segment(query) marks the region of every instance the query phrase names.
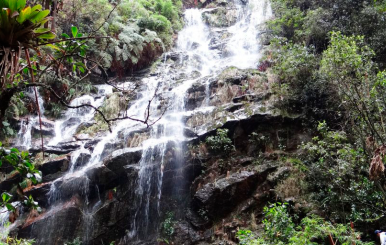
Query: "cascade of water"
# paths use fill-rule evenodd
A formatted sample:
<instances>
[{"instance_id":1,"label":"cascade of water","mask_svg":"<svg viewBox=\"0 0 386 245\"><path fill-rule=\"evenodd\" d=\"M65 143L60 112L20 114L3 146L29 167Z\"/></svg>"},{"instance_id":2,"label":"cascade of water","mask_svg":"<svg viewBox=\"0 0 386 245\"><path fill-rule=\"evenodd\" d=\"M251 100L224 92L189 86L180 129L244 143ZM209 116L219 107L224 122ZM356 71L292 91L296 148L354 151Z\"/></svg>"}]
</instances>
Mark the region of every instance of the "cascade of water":
<instances>
[{"instance_id":1,"label":"cascade of water","mask_svg":"<svg viewBox=\"0 0 386 245\"><path fill-rule=\"evenodd\" d=\"M235 66L239 68L250 68L257 64L260 58L260 50L261 46L259 38L261 30L260 25L272 16L272 12L269 1L254 0L250 0L248 4L245 5L238 3L239 13L237 23L229 28L228 31L233 35L227 44L227 48L231 55L226 61L227 65L231 66Z\"/></svg>"},{"instance_id":2,"label":"cascade of water","mask_svg":"<svg viewBox=\"0 0 386 245\"><path fill-rule=\"evenodd\" d=\"M50 146L56 146L59 142L63 142L65 140L71 140L72 136L76 133L76 131L81 124L85 122L89 122L94 116L95 111L90 107L79 107L81 108L67 110L62 120L55 121L55 137L47 144ZM107 85L97 85L98 93L98 97L88 95L84 95L80 97L73 100L69 105L75 107L85 104L89 104L97 108L101 106L106 96L112 93L112 87Z\"/></svg>"},{"instance_id":3,"label":"cascade of water","mask_svg":"<svg viewBox=\"0 0 386 245\"><path fill-rule=\"evenodd\" d=\"M189 9L185 11L185 26L179 34L176 46L173 51L180 54L180 67L176 68L165 62L158 67L159 75L143 78L141 90L125 114L134 118L143 119L147 118L147 107L152 100L149 110L150 122L161 118L150 130L150 138L141 143L142 156L138 166L138 177L136 181L133 204L136 210L131 221L130 233L126 239L130 240L147 238L150 234L155 234L158 228L163 172L166 163L167 153L172 149L176 165L183 164L182 148L185 128L183 118L187 113L185 107L187 90L195 83L199 82L206 85L206 98L202 106L208 106L210 93L209 87L211 79L216 76L227 66L235 66L241 68L247 68L256 67L259 57L260 44L258 38L260 30L259 25L272 15L268 0L250 0L247 5L236 0L238 20L233 26L220 28L220 31L227 32L230 36L225 45L226 55L211 47L212 34L213 30L203 22L202 15L207 10ZM84 144L76 151L72 152L71 159L72 165L67 174L53 182L49 194L49 201L52 205L62 197L61 184L65 182L74 182L74 188L82 189L84 193L88 192L88 181L86 173L89 169L99 165L109 153L106 146L115 142L123 129L127 135L136 130L145 128L145 125L135 121L125 120L117 123L111 133L106 134L95 146L92 151L84 148ZM65 114L63 119L55 123L56 135L48 144L53 146L72 138L80 124L91 121L95 114L94 110L87 108L69 109ZM75 106L80 104L89 103L96 107L101 106L107 95L112 93L112 88L101 84L98 88L98 96L94 97L86 95L72 101L71 105ZM73 168L81 153L91 153L91 158L84 166L78 169ZM86 212L86 221L92 223L93 208ZM87 226L85 240L88 241L92 226ZM23 131L31 131L27 123ZM74 181L82 176L86 177L80 181ZM210 107L197 109L204 111ZM175 77L184 77L176 81ZM26 140L26 145L32 144ZM161 105L167 110L160 109ZM99 206L99 201L94 207Z\"/></svg>"},{"instance_id":4,"label":"cascade of water","mask_svg":"<svg viewBox=\"0 0 386 245\"><path fill-rule=\"evenodd\" d=\"M269 3L265 1L254 0L247 6L238 3L239 18L236 24L226 30L233 35L227 43L228 56L221 56L218 51L210 48L211 34L210 29L204 23L202 19L202 13L207 10L189 9L185 11L185 27L179 34L177 45L174 51L188 57L184 62L184 72L187 77L194 77L193 72L199 72L199 77L195 79L184 79L177 87L173 82L172 76L168 74L169 69L163 69L161 87L171 87L170 92L164 96L169 96L168 110L158 124L153 127L150 139L144 143L136 191L136 211L129 237L143 238L147 237L157 229L157 217L159 213L159 201L161 197L162 176L165 153L168 147L168 143L172 142L175 151L181 151L181 143L184 139L182 118L185 110L185 94L194 82L203 79L207 87L206 93L209 98L209 89L210 79L216 75L224 68L231 65L241 68L247 68L256 66L259 58L258 25L270 16ZM208 97L204 102L204 105L208 103ZM183 162L181 157L178 161Z\"/></svg>"},{"instance_id":5,"label":"cascade of water","mask_svg":"<svg viewBox=\"0 0 386 245\"><path fill-rule=\"evenodd\" d=\"M39 116L37 115L30 118L25 118L21 119L20 124L20 129L17 135L17 137L16 146L20 147L22 149L29 150L32 146L32 128L33 126L37 126L39 123ZM38 90L37 89L37 94L40 113L43 119L44 117L44 111L45 113L44 105L44 101L40 94ZM35 95L35 91L31 88L26 92L26 96L28 96L35 104L36 102Z\"/></svg>"}]
</instances>

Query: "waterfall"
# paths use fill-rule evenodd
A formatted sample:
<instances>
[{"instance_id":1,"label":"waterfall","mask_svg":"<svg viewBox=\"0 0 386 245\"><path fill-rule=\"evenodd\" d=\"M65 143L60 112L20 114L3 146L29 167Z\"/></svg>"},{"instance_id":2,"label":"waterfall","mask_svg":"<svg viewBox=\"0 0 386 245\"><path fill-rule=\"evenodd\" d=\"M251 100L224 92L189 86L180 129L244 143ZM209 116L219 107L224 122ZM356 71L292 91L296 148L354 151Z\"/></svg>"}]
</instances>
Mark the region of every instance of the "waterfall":
<instances>
[{"instance_id":1,"label":"waterfall","mask_svg":"<svg viewBox=\"0 0 386 245\"><path fill-rule=\"evenodd\" d=\"M38 127L39 123L39 115L35 115L30 118L27 117L20 120L20 129L17 135L17 137L16 146L20 147L22 149L29 150L32 146L32 127L34 126ZM42 118L44 118L44 111L45 113L44 105L44 101L40 94L38 89L36 90L37 94L38 102L39 106L39 110ZM31 88L27 90L26 95L34 103L36 103L35 93L34 89Z\"/></svg>"},{"instance_id":2,"label":"waterfall","mask_svg":"<svg viewBox=\"0 0 386 245\"><path fill-rule=\"evenodd\" d=\"M193 110L210 111L215 107L210 105L210 84L212 79L220 74L222 70L230 66L241 68L256 68L260 57L261 44L259 38L261 31L260 24L264 23L272 14L268 0L251 0L247 3L243 1L235 0L237 20L234 24L228 27L210 27L203 21L203 14L212 11L211 9L187 9L184 14L185 22L185 27L180 31L176 45L169 53L164 54L164 58L154 73L142 79L141 85L135 100L131 101L130 106L124 114L144 121L147 117L150 123L155 122L148 130L143 123L132 120L124 120L116 122L111 132L97 136L98 143L90 149L85 149L85 142L81 142L79 148L71 153L71 165L66 174L50 183L50 190L47 197L52 210L60 208L60 203L68 193L76 193L83 197L85 202L83 213L86 224L85 230L84 243L87 244L93 229L92 213L101 205L101 198L89 208L90 181L87 175L88 171L102 165L104 160L114 151L122 133L126 138L130 133L140 130L148 132L149 137L141 143L139 147L142 151L141 159L136 167L138 175L133 184L132 203L134 211L131 219L128 233L125 239L126 244L134 241L152 239L157 235L160 218L164 169L172 157L174 168L184 167L184 143L188 140L185 136L185 123L184 118L187 114L194 113L186 108L186 94L193 84L200 84L205 86L205 93L206 97L201 106ZM60 147L61 143L72 141L75 134L81 124L91 122L96 114L92 108L67 109L61 120L55 122L55 136L49 141L48 146L53 147ZM106 85L98 85L98 95L85 95L73 100L71 106L87 103L99 108L108 96L113 93L112 88ZM35 119L30 119L33 123L22 121L19 136L20 145L27 148L31 148L31 128ZM90 154L90 159L80 167L74 166L81 154ZM167 57L178 54L177 62L173 64L167 62ZM220 44L214 47L214 37L218 37ZM172 188L178 189L180 184L177 179ZM128 87L130 83L121 83L118 88ZM43 240L55 233L51 230L49 235L45 234Z\"/></svg>"}]
</instances>

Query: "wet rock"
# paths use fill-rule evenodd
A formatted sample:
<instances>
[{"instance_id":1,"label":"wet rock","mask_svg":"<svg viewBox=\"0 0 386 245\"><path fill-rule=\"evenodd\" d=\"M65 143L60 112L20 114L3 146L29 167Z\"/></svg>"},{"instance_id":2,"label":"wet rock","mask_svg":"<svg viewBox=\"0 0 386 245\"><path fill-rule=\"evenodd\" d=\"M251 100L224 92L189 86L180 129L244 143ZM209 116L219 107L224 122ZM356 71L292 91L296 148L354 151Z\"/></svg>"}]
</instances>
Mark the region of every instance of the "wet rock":
<instances>
[{"instance_id":1,"label":"wet rock","mask_svg":"<svg viewBox=\"0 0 386 245\"><path fill-rule=\"evenodd\" d=\"M98 186L100 192L101 191L105 189L109 189L114 188L118 184L117 182L118 176L104 165L103 165L87 170L85 174L86 174L90 181Z\"/></svg>"},{"instance_id":2,"label":"wet rock","mask_svg":"<svg viewBox=\"0 0 386 245\"><path fill-rule=\"evenodd\" d=\"M78 134L73 137L78 141L87 141L91 140L90 135L86 134Z\"/></svg>"},{"instance_id":3,"label":"wet rock","mask_svg":"<svg viewBox=\"0 0 386 245\"><path fill-rule=\"evenodd\" d=\"M244 157L240 159L238 159L237 163L241 165L242 166L246 166L252 164L255 159L256 158L250 157Z\"/></svg>"},{"instance_id":4,"label":"wet rock","mask_svg":"<svg viewBox=\"0 0 386 245\"><path fill-rule=\"evenodd\" d=\"M211 26L216 27L228 27L236 23L237 19L237 9L231 8L219 7L214 9L206 11L203 14L203 18L206 23Z\"/></svg>"},{"instance_id":5,"label":"wet rock","mask_svg":"<svg viewBox=\"0 0 386 245\"><path fill-rule=\"evenodd\" d=\"M42 173L43 182L45 182L52 181L61 176L68 170L69 166L69 160L68 156L61 156L54 159L46 161L39 166L39 169Z\"/></svg>"},{"instance_id":6,"label":"wet rock","mask_svg":"<svg viewBox=\"0 0 386 245\"><path fill-rule=\"evenodd\" d=\"M204 186L195 193L193 202L194 204L195 211L199 213L203 209L208 218L216 220L226 216L228 214L240 203L245 200L255 191L258 184L264 181L269 172L271 172L276 168L271 166L267 166L259 171L254 172L250 171L244 171L232 174L228 177L217 180L213 183L209 183Z\"/></svg>"},{"instance_id":7,"label":"wet rock","mask_svg":"<svg viewBox=\"0 0 386 245\"><path fill-rule=\"evenodd\" d=\"M82 167L88 163L91 158L91 154L90 153L86 153L82 152L83 153L80 153L74 164L74 167L73 167L75 170L81 167Z\"/></svg>"},{"instance_id":8,"label":"wet rock","mask_svg":"<svg viewBox=\"0 0 386 245\"><path fill-rule=\"evenodd\" d=\"M189 221L191 225L193 225L194 228L199 229L204 229L208 228L212 225L212 221L210 219L206 210L204 209L200 209L196 212L193 211L189 209L187 212L186 217Z\"/></svg>"},{"instance_id":9,"label":"wet rock","mask_svg":"<svg viewBox=\"0 0 386 245\"><path fill-rule=\"evenodd\" d=\"M14 172L7 174L0 173L0 190L3 191L8 191L10 190L16 185L22 181L21 175L17 172L15 170Z\"/></svg>"},{"instance_id":10,"label":"wet rock","mask_svg":"<svg viewBox=\"0 0 386 245\"><path fill-rule=\"evenodd\" d=\"M95 121L91 121L87 122L84 122L80 124L79 125L77 128L76 132L78 133L94 125L95 123Z\"/></svg>"},{"instance_id":11,"label":"wet rock","mask_svg":"<svg viewBox=\"0 0 386 245\"><path fill-rule=\"evenodd\" d=\"M197 134L192 130L188 128L184 128L184 136L188 138L192 138L197 137Z\"/></svg>"},{"instance_id":12,"label":"wet rock","mask_svg":"<svg viewBox=\"0 0 386 245\"><path fill-rule=\"evenodd\" d=\"M72 127L79 124L81 121L81 119L77 117L73 117L68 119L60 126L62 126L62 130L65 130L67 128Z\"/></svg>"},{"instance_id":13,"label":"wet rock","mask_svg":"<svg viewBox=\"0 0 386 245\"><path fill-rule=\"evenodd\" d=\"M44 183L29 187L23 190L25 196L27 196L27 197L31 195L34 199L34 201L37 201L39 206L42 207L47 207L48 205L48 199L47 197L49 193L51 187L51 183L53 182L46 182L48 183Z\"/></svg>"},{"instance_id":14,"label":"wet rock","mask_svg":"<svg viewBox=\"0 0 386 245\"><path fill-rule=\"evenodd\" d=\"M76 150L81 146L80 142L74 141L69 141L67 142L63 142L59 143L56 147L61 149L65 151L66 150L71 152L72 151Z\"/></svg>"},{"instance_id":15,"label":"wet rock","mask_svg":"<svg viewBox=\"0 0 386 245\"><path fill-rule=\"evenodd\" d=\"M90 181L90 180L87 175L83 174L84 175L77 176L75 175L71 176L67 176L63 178L58 181L53 182L55 191L52 198L56 201L57 200L65 201L77 194L78 195L82 197L84 197L88 196L92 193L93 193L95 187Z\"/></svg>"},{"instance_id":16,"label":"wet rock","mask_svg":"<svg viewBox=\"0 0 386 245\"><path fill-rule=\"evenodd\" d=\"M40 129L40 127L39 120L36 124L32 125L31 134L34 135L39 135L41 134L45 136L55 136L55 126L54 122L42 118L42 124Z\"/></svg>"},{"instance_id":17,"label":"wet rock","mask_svg":"<svg viewBox=\"0 0 386 245\"><path fill-rule=\"evenodd\" d=\"M125 172L124 166L137 163L140 161L142 154L142 149L140 148L124 148L126 149L117 150L113 152L109 158L104 161L104 165L109 169L118 175L124 174Z\"/></svg>"},{"instance_id":18,"label":"wet rock","mask_svg":"<svg viewBox=\"0 0 386 245\"><path fill-rule=\"evenodd\" d=\"M196 244L200 241L204 239L202 235L192 227L189 223L185 221L182 221L175 225L175 235L172 241L176 244L182 244L187 245Z\"/></svg>"},{"instance_id":19,"label":"wet rock","mask_svg":"<svg viewBox=\"0 0 386 245\"><path fill-rule=\"evenodd\" d=\"M185 106L186 110L192 110L200 106L205 99L206 97L206 92L205 94L206 89L206 86L202 84L198 83L196 83L192 85L192 87L187 90L187 96Z\"/></svg>"},{"instance_id":20,"label":"wet rock","mask_svg":"<svg viewBox=\"0 0 386 245\"><path fill-rule=\"evenodd\" d=\"M49 146L48 147L46 143L43 149L44 149L45 154L46 153L60 155L68 154L69 153L75 150L70 148L65 149L60 147ZM33 148L29 149L29 152L32 153L38 153L42 151L41 147L39 146L39 142L37 142Z\"/></svg>"},{"instance_id":21,"label":"wet rock","mask_svg":"<svg viewBox=\"0 0 386 245\"><path fill-rule=\"evenodd\" d=\"M188 59L188 55L186 53L180 52L167 52L169 53L165 53L161 59L164 60L170 59L171 60L175 62L178 62L183 61Z\"/></svg>"},{"instance_id":22,"label":"wet rock","mask_svg":"<svg viewBox=\"0 0 386 245\"><path fill-rule=\"evenodd\" d=\"M101 141L103 139L99 138L95 138L85 143L84 147L85 149L89 149L91 151L94 149L95 145Z\"/></svg>"},{"instance_id":23,"label":"wet rock","mask_svg":"<svg viewBox=\"0 0 386 245\"><path fill-rule=\"evenodd\" d=\"M63 244L66 242L73 241L77 237L82 237L83 232L82 222L83 224L83 215L81 209L79 208L80 204L80 200L75 197L67 202L51 208L48 212L42 214L36 217L33 216L29 218L19 232L19 238L34 238L37 244L47 244L58 245Z\"/></svg>"},{"instance_id":24,"label":"wet rock","mask_svg":"<svg viewBox=\"0 0 386 245\"><path fill-rule=\"evenodd\" d=\"M117 150L117 149L121 149L124 148L124 142L120 142L120 141L118 142L106 143L104 146L104 148L101 154L101 159L105 159L108 156L113 152Z\"/></svg>"},{"instance_id":25,"label":"wet rock","mask_svg":"<svg viewBox=\"0 0 386 245\"><path fill-rule=\"evenodd\" d=\"M129 128L127 129L123 129L122 131L118 132L118 138L122 140L124 142L126 142L126 146L130 148L137 147L141 146L142 142L148 139L150 136L149 128L145 127L137 130L133 130Z\"/></svg>"}]
</instances>

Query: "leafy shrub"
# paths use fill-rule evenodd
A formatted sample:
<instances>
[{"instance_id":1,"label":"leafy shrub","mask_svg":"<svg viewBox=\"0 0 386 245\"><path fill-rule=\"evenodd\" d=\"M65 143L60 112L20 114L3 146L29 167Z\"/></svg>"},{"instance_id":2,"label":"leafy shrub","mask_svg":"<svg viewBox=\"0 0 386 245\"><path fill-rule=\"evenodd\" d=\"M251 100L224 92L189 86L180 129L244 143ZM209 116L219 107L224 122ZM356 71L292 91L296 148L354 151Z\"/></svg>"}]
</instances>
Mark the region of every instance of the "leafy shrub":
<instances>
[{"instance_id":1,"label":"leafy shrub","mask_svg":"<svg viewBox=\"0 0 386 245\"><path fill-rule=\"evenodd\" d=\"M306 179L311 197L327 214L332 219L339 221L353 221L377 218L383 213L374 212L374 208L384 209L384 205L382 192L377 188L373 181L368 180L368 160L363 150L349 143L346 134L343 132L329 130L325 122L319 124L318 129L320 136L313 138L312 142L307 143L303 147L307 152L307 156L304 161L308 168Z\"/></svg>"},{"instance_id":2,"label":"leafy shrub","mask_svg":"<svg viewBox=\"0 0 386 245\"><path fill-rule=\"evenodd\" d=\"M173 236L174 232L174 222L175 224L174 217L174 213L172 212L168 212L165 219L161 224L161 233L164 238L169 239Z\"/></svg>"},{"instance_id":3,"label":"leafy shrub","mask_svg":"<svg viewBox=\"0 0 386 245\"><path fill-rule=\"evenodd\" d=\"M287 210L287 204L277 203L269 207L265 207L264 212L265 212L264 227L264 234L257 236L248 230L238 230L237 237L242 245L277 245L320 244L330 236L336 243L343 244L356 244L360 245L369 244L367 245L373 244L360 241L360 234L354 231L350 226L341 224L332 224L315 215L310 216L302 219L299 226L296 226L289 214Z\"/></svg>"},{"instance_id":4,"label":"leafy shrub","mask_svg":"<svg viewBox=\"0 0 386 245\"><path fill-rule=\"evenodd\" d=\"M216 136L211 136L207 137L206 142L210 149L216 152L221 152L228 153L234 150L234 145L233 147L232 141L228 136L228 129L217 129L217 131Z\"/></svg>"}]
</instances>

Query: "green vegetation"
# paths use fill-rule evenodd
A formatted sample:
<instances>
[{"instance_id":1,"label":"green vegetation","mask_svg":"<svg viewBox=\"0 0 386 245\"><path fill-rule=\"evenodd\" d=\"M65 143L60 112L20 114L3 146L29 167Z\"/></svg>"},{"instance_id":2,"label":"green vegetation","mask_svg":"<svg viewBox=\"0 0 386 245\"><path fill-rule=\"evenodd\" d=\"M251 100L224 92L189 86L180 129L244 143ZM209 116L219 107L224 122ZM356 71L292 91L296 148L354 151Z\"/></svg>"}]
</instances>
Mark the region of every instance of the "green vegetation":
<instances>
[{"instance_id":1,"label":"green vegetation","mask_svg":"<svg viewBox=\"0 0 386 245\"><path fill-rule=\"evenodd\" d=\"M284 199L294 197L296 201L311 204L310 210L316 210L333 223L328 225L318 217L307 217L299 223L302 228L290 228L293 234L287 234L288 241L280 241L291 245L299 232L308 230L310 222L315 222L315 227L311 229L315 239L325 239L325 233L318 233L322 226L342 230L350 222L365 224L384 218L386 181L384 172L386 133L385 126L386 92L385 94L386 38L385 1L344 0L337 1L272 0L272 7L276 18L268 22L269 33L267 35L270 43L264 59L271 64L268 73L273 74L277 80L271 87L276 97L276 105L285 111L304 115L311 125L318 125L314 138L308 143L304 143L296 158L296 162L286 162L291 168L291 173L275 187L278 196ZM270 244L251 240L250 244ZM337 240L340 234L330 231ZM276 224L269 229L279 229L280 225ZM339 244L352 244L348 240ZM282 235L287 231L281 230ZM269 237L268 233L262 237Z\"/></svg>"},{"instance_id":2,"label":"green vegetation","mask_svg":"<svg viewBox=\"0 0 386 245\"><path fill-rule=\"evenodd\" d=\"M94 40L89 43L91 54L96 58L105 69L109 69L119 75L125 75L125 73L148 66L165 49L169 48L172 44L173 34L182 28L182 19L180 15L182 4L181 0L143 0L137 1L123 0L114 8L115 4L105 0L88 0L85 4L81 1L73 0L73 6L70 5L60 13L58 22L65 32L69 30L72 25L79 26L82 31L86 33L90 33L96 30L99 35L113 37L110 39Z\"/></svg>"},{"instance_id":3,"label":"green vegetation","mask_svg":"<svg viewBox=\"0 0 386 245\"><path fill-rule=\"evenodd\" d=\"M171 239L175 232L174 225L176 221L174 219L174 213L172 212L167 212L164 220L161 224L161 234L162 238L159 240L166 243L167 244L169 244L169 240Z\"/></svg>"},{"instance_id":4,"label":"green vegetation","mask_svg":"<svg viewBox=\"0 0 386 245\"><path fill-rule=\"evenodd\" d=\"M225 153L227 154L234 150L234 145L233 147L232 141L228 136L228 129L217 129L216 136L211 136L207 137L205 142L212 151L219 153Z\"/></svg>"},{"instance_id":5,"label":"green vegetation","mask_svg":"<svg viewBox=\"0 0 386 245\"><path fill-rule=\"evenodd\" d=\"M276 203L269 207L264 207L265 218L263 222L264 224L264 231L261 235L257 236L248 230L239 230L237 236L241 245L275 245L284 244L288 245L311 244L323 244L323 241L331 240L335 242L331 244L343 244L347 245L354 244L374 244L360 241L360 234L347 225L338 224L336 225L326 221L315 215L303 218L297 225L293 220L288 211L288 204Z\"/></svg>"},{"instance_id":6,"label":"green vegetation","mask_svg":"<svg viewBox=\"0 0 386 245\"><path fill-rule=\"evenodd\" d=\"M41 172L35 168L35 165L31 161L29 157L29 153L25 151L21 152L17 149L13 148L9 150L4 148L0 141L0 167L4 164L8 164L14 169L15 173L19 174L23 180L29 181L33 184L41 183ZM6 207L10 211L16 211L16 208L10 203L15 200L12 194L5 192L1 193L0 207ZM24 200L23 204L31 209L35 209L40 210L37 201L36 203L30 195L29 197L23 196ZM23 192L21 185L19 182L18 187L19 194L22 194Z\"/></svg>"},{"instance_id":7,"label":"green vegetation","mask_svg":"<svg viewBox=\"0 0 386 245\"><path fill-rule=\"evenodd\" d=\"M307 188L306 193L309 193L311 200L315 201L320 208L323 209L327 217L332 220L345 223L349 221L362 221L376 219L385 216L384 207L384 202L385 198L381 189L377 187L376 183L370 180L368 174L368 159L363 150L350 143L345 133L341 131L330 131L325 123L319 123L318 130L320 136L314 137L312 141L303 146L307 153L304 162L307 169L306 174Z\"/></svg>"}]
</instances>

